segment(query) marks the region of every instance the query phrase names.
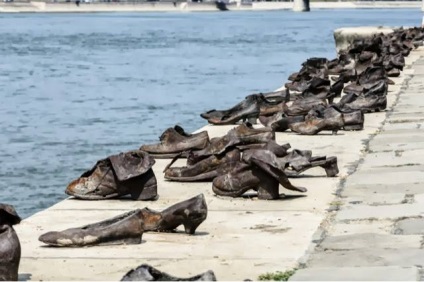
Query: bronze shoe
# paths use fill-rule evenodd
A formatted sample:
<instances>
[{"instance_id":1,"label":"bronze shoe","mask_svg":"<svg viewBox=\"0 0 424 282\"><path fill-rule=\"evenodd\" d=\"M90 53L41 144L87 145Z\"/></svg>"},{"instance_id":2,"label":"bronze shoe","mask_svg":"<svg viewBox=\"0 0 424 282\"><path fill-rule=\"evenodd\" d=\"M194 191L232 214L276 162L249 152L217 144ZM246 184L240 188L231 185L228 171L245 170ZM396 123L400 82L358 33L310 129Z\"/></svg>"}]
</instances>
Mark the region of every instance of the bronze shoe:
<instances>
[{"instance_id":1,"label":"bronze shoe","mask_svg":"<svg viewBox=\"0 0 424 282\"><path fill-rule=\"evenodd\" d=\"M312 157L312 152L308 150L304 151L298 150L292 150L287 156L278 159L280 167L285 167L284 172L288 177L292 177L297 176L307 170L318 166L324 168L326 173L327 177L333 177L337 175L339 171L337 164L337 157L328 157L328 158L324 156Z\"/></svg>"},{"instance_id":2,"label":"bronze shoe","mask_svg":"<svg viewBox=\"0 0 424 282\"><path fill-rule=\"evenodd\" d=\"M252 165L255 165L260 168L266 173L270 176L278 181L278 183L282 185L286 189L295 191L300 192L305 192L308 190L303 187L299 187L292 185L288 179L286 174L284 172L284 167L281 166L280 162L273 152L266 150L250 150L243 153L243 161ZM269 193L267 194L273 194L265 188Z\"/></svg>"},{"instance_id":3,"label":"bronze shoe","mask_svg":"<svg viewBox=\"0 0 424 282\"><path fill-rule=\"evenodd\" d=\"M272 152L267 150L248 150L243 153L243 162L238 162L233 170L232 170L226 174L216 177L213 181L212 189L215 194L222 196L239 197L249 190L254 190L258 192L258 199L270 200L279 198L279 184L288 189L300 192L305 192L306 188L293 186L288 179L283 170L284 168L279 167L278 160Z\"/></svg>"},{"instance_id":4,"label":"bronze shoe","mask_svg":"<svg viewBox=\"0 0 424 282\"><path fill-rule=\"evenodd\" d=\"M359 96L353 95L354 100L350 102L345 104L342 108L344 110L349 111L360 110L366 113L369 112L379 112L385 110L387 106L387 97L385 96L370 95L368 96L361 95Z\"/></svg>"},{"instance_id":5,"label":"bronze shoe","mask_svg":"<svg viewBox=\"0 0 424 282\"><path fill-rule=\"evenodd\" d=\"M271 177L261 169L259 167L248 164L239 161L234 168L234 169L227 173L216 177L213 181L212 189L214 193L220 196L239 197L249 190L253 190L258 191L258 199L275 199L279 198L279 190L278 188L279 184L277 180Z\"/></svg>"},{"instance_id":6,"label":"bronze shoe","mask_svg":"<svg viewBox=\"0 0 424 282\"><path fill-rule=\"evenodd\" d=\"M240 145L236 147L241 151L243 151L257 149L267 150L270 151L276 155L276 157L283 157L285 156L289 153L287 152L291 147L289 143L286 143L282 145L277 144L274 140L271 140L266 143L262 143L245 145Z\"/></svg>"},{"instance_id":7,"label":"bronze shoe","mask_svg":"<svg viewBox=\"0 0 424 282\"><path fill-rule=\"evenodd\" d=\"M130 270L129 272L125 274L121 281L216 281L216 278L214 272L210 270L204 273L199 274L195 276L187 278L180 278L172 276L164 272L162 272L155 268L151 266L146 264L142 264L135 269Z\"/></svg>"},{"instance_id":8,"label":"bronze shoe","mask_svg":"<svg viewBox=\"0 0 424 282\"><path fill-rule=\"evenodd\" d=\"M289 116L287 115L283 112L279 112L269 117L264 117L260 116L259 119L263 126L270 127L273 131L278 132L283 132L289 129L289 124L290 124L298 122L302 122L306 119L304 115L294 116Z\"/></svg>"},{"instance_id":9,"label":"bronze shoe","mask_svg":"<svg viewBox=\"0 0 424 282\"><path fill-rule=\"evenodd\" d=\"M241 145L255 144L262 143L266 143L270 140L275 140L275 132L268 128L255 128L249 123L244 123L228 131L226 135L216 138L212 138L209 145L204 149L196 151L192 151L189 155L187 159L187 164L190 165L194 164L201 160L206 158L212 155L220 154L226 151L230 147Z\"/></svg>"},{"instance_id":10,"label":"bronze shoe","mask_svg":"<svg viewBox=\"0 0 424 282\"><path fill-rule=\"evenodd\" d=\"M292 104L289 106L285 107L284 112L286 114L289 116L297 116L306 115L314 106L321 105L327 105L327 102L323 99L318 98L314 97L304 97L306 98L299 97L298 99L294 100Z\"/></svg>"},{"instance_id":11,"label":"bronze shoe","mask_svg":"<svg viewBox=\"0 0 424 282\"><path fill-rule=\"evenodd\" d=\"M240 151L236 148L232 148L227 151L221 154L213 155L199 161L194 164L183 167L170 167L174 163L172 162L166 167L164 171L165 173L164 177L168 180L185 182L204 181L211 181L217 176L227 172L231 168L231 164L240 160Z\"/></svg>"},{"instance_id":12,"label":"bronze shoe","mask_svg":"<svg viewBox=\"0 0 424 282\"><path fill-rule=\"evenodd\" d=\"M364 125L364 113L360 110L356 110L344 111L337 106L338 105L330 105L332 106L324 107L317 107L316 110L319 111L319 116L325 118L333 118L342 115L342 116L344 123L343 130L362 130Z\"/></svg>"},{"instance_id":13,"label":"bronze shoe","mask_svg":"<svg viewBox=\"0 0 424 282\"><path fill-rule=\"evenodd\" d=\"M294 132L305 135L314 135L324 130L329 130L336 134L338 130L342 129L344 125L343 117L341 114L330 118L320 117L316 115L315 111L311 110L305 118L304 122L293 123L289 125L290 129Z\"/></svg>"},{"instance_id":14,"label":"bronze shoe","mask_svg":"<svg viewBox=\"0 0 424 282\"><path fill-rule=\"evenodd\" d=\"M217 125L222 125L235 124L240 121L248 121L252 123L256 123L256 119L259 117L260 111L260 106L257 95L250 95L246 97L247 98L230 109L226 110L211 110L205 113L201 113L201 117L207 119L209 123Z\"/></svg>"},{"instance_id":15,"label":"bronze shoe","mask_svg":"<svg viewBox=\"0 0 424 282\"><path fill-rule=\"evenodd\" d=\"M142 145L139 149L145 151L155 158L172 158L179 154L182 156L188 156L180 153L185 153L190 150L197 150L205 148L209 143L209 137L207 131L203 131L196 134L189 134L185 132L183 128L179 126L175 126L174 128L168 128L160 137L160 144Z\"/></svg>"},{"instance_id":16,"label":"bronze shoe","mask_svg":"<svg viewBox=\"0 0 424 282\"><path fill-rule=\"evenodd\" d=\"M174 231L178 226L183 225L186 233L189 234L194 234L197 228L207 217L207 206L203 193L187 200L175 204L160 212L155 211L148 208L142 210L144 226L144 231L169 232Z\"/></svg>"},{"instance_id":17,"label":"bronze shoe","mask_svg":"<svg viewBox=\"0 0 424 282\"><path fill-rule=\"evenodd\" d=\"M39 237L39 241L52 246L61 247L76 247L108 245L133 244L140 244L142 241L142 235L144 231L143 226L144 227L142 210L138 209L133 211L122 214L110 219L78 228L71 228L58 232L54 231L45 233Z\"/></svg>"},{"instance_id":18,"label":"bronze shoe","mask_svg":"<svg viewBox=\"0 0 424 282\"><path fill-rule=\"evenodd\" d=\"M18 273L21 255L21 247L19 239L12 225L20 224L21 219L16 212L13 206L5 204L0 204L0 281L18 281Z\"/></svg>"},{"instance_id":19,"label":"bronze shoe","mask_svg":"<svg viewBox=\"0 0 424 282\"><path fill-rule=\"evenodd\" d=\"M121 153L117 155L109 156L108 158L98 161L92 169L83 173L79 178L71 182L66 189L65 193L76 198L86 200L101 200L115 198L130 195L133 200L153 200L157 199L157 184L155 175L151 168L155 162L153 158L147 153L143 151L132 151L125 153Z\"/></svg>"}]
</instances>

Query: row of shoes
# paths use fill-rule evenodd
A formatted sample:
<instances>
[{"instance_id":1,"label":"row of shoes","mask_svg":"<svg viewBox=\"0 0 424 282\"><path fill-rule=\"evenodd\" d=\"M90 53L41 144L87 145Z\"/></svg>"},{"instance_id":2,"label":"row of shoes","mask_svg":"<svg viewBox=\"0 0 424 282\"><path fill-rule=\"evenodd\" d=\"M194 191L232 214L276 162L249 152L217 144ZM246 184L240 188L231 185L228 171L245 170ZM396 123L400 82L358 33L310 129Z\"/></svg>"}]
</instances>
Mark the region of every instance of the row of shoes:
<instances>
[{"instance_id":1,"label":"row of shoes","mask_svg":"<svg viewBox=\"0 0 424 282\"><path fill-rule=\"evenodd\" d=\"M339 53L337 58L331 61L324 58L311 58L304 62L300 71L291 75L284 91L252 94L232 108L222 111L211 110L200 115L213 124L234 124L247 121L234 128L222 137L210 139L206 131L190 135L178 126L167 129L160 137L160 144L144 145L138 150L113 155L101 160L68 185L66 193L78 199L93 200L111 199L129 196L135 200L154 200L158 198L156 177L152 169L156 158L174 158L165 170L165 179L172 181L212 181L212 189L217 195L237 197L251 189L257 191L258 199L275 199L279 197L279 185L291 190L306 192L305 188L292 185L288 179L312 167L324 167L327 176L335 176L338 172L336 157L313 157L310 150L290 150L290 144L279 145L275 141L275 131L289 130L302 134L316 134L324 130L362 130L364 122L364 113L386 109L388 85L394 83L388 78L398 76L405 65L404 57L408 56L411 50L423 44L424 32L422 28L398 29L389 35L379 34L370 39L354 41L347 50ZM39 240L48 245L66 247L120 244L140 244L143 232L171 232L183 224L186 234L194 234L197 228L207 218L207 207L203 194L173 205L162 211L155 211L148 208L134 210L100 222L61 231L48 232L40 236ZM17 280L21 251L20 243L13 226L21 220L12 206L0 203L0 280ZM141 280L217 280L211 271L190 278L177 278L162 272L148 265L142 265L123 276L122 281ZM181 156L187 158L187 165L183 167L171 167ZM266 128L252 128L257 118ZM340 97L340 101L334 104L334 99Z\"/></svg>"},{"instance_id":2,"label":"row of shoes","mask_svg":"<svg viewBox=\"0 0 424 282\"><path fill-rule=\"evenodd\" d=\"M234 124L240 121L248 120L253 123L258 119L265 126L280 132L288 130L301 134L312 135L328 130L336 134L338 130L363 130L364 118L364 113L384 110L387 106L387 97L388 85L394 83L389 77L399 76L405 65L405 57L409 55L410 51L421 45L424 37L424 32L422 28L401 29L389 34L378 34L369 39L355 40L347 50L342 50L335 59L329 60L325 58L311 58L305 61L299 71L290 75L283 91L264 94L260 93L247 96L244 100L228 110L212 110L201 114L209 123L217 125L224 124ZM335 103L333 99L341 97L342 92L346 94L339 102Z\"/></svg>"}]
</instances>

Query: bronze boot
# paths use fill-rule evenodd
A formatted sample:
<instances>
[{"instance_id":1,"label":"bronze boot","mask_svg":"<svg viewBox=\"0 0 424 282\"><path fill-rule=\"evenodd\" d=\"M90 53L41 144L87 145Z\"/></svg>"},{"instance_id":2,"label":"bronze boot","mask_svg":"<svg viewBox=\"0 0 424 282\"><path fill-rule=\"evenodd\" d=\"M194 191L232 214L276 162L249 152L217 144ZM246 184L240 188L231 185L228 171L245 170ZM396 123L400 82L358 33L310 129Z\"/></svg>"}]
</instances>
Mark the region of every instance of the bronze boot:
<instances>
[{"instance_id":1,"label":"bronze boot","mask_svg":"<svg viewBox=\"0 0 424 282\"><path fill-rule=\"evenodd\" d=\"M80 177L69 184L65 192L69 195L73 196L79 199L90 200L101 200L120 197L130 195L133 200L153 200L157 199L157 184L155 175L151 168L155 162L153 158L147 153L143 151L132 151L115 155L99 161L91 170L84 172Z\"/></svg>"},{"instance_id":2,"label":"bronze boot","mask_svg":"<svg viewBox=\"0 0 424 282\"><path fill-rule=\"evenodd\" d=\"M160 144L142 145L139 149L145 151L155 158L173 158L178 154L186 152L190 150L199 150L205 148L209 143L209 137L207 131L203 131L196 134L189 134L184 131L184 129L179 126L175 126L174 128L168 128L160 137ZM183 157L187 155L182 154Z\"/></svg>"},{"instance_id":3,"label":"bronze boot","mask_svg":"<svg viewBox=\"0 0 424 282\"><path fill-rule=\"evenodd\" d=\"M342 115L342 116L344 123L343 130L362 130L364 125L364 113L360 110L356 110L344 111L335 105L334 105L329 106L329 107L321 109L323 118L331 118L339 116L337 115Z\"/></svg>"},{"instance_id":4,"label":"bronze boot","mask_svg":"<svg viewBox=\"0 0 424 282\"><path fill-rule=\"evenodd\" d=\"M259 167L242 162L238 162L234 169L228 173L217 177L213 181L212 190L218 196L239 197L249 190L253 190L258 191L258 199L279 199L279 184L277 180L271 177L261 169Z\"/></svg>"},{"instance_id":5,"label":"bronze boot","mask_svg":"<svg viewBox=\"0 0 424 282\"><path fill-rule=\"evenodd\" d=\"M194 234L197 228L207 217L207 205L203 194L199 194L199 195L184 201L175 204L160 212L145 208L142 211L144 223L144 231L171 232L181 225L184 225L185 233L190 234Z\"/></svg>"},{"instance_id":6,"label":"bronze boot","mask_svg":"<svg viewBox=\"0 0 424 282\"><path fill-rule=\"evenodd\" d=\"M13 225L20 224L21 219L16 212L13 206L5 204L0 204L0 281L18 281L18 273L21 255L21 247L19 239L14 229L13 230Z\"/></svg>"},{"instance_id":7,"label":"bronze boot","mask_svg":"<svg viewBox=\"0 0 424 282\"><path fill-rule=\"evenodd\" d=\"M144 231L143 226L144 227L142 210L138 209L133 211L122 214L110 219L78 228L71 228L58 232L54 231L45 233L39 237L39 241L52 246L63 247L77 247L101 245L139 244L142 242L142 235Z\"/></svg>"},{"instance_id":8,"label":"bronze boot","mask_svg":"<svg viewBox=\"0 0 424 282\"><path fill-rule=\"evenodd\" d=\"M189 165L185 167L171 167L172 162L164 169L165 174L164 176L167 180L187 182L200 181L211 181L217 176L225 172L230 169L231 163L236 162L240 160L240 152L237 148L233 148L228 151L218 155L212 155L192 165Z\"/></svg>"},{"instance_id":9,"label":"bronze boot","mask_svg":"<svg viewBox=\"0 0 424 282\"><path fill-rule=\"evenodd\" d=\"M386 96L382 96L372 95L366 96L362 95L358 96L354 95L354 100L350 102L345 104L342 109L346 111L349 111L360 110L366 113L369 112L379 112L385 110L387 106L387 98Z\"/></svg>"},{"instance_id":10,"label":"bronze boot","mask_svg":"<svg viewBox=\"0 0 424 282\"><path fill-rule=\"evenodd\" d=\"M204 273L199 274L195 276L186 278L180 278L172 276L164 272L162 272L155 268L151 266L146 264L142 264L135 269L130 270L129 272L125 274L121 281L216 281L216 278L214 272L210 270Z\"/></svg>"},{"instance_id":11,"label":"bronze boot","mask_svg":"<svg viewBox=\"0 0 424 282\"><path fill-rule=\"evenodd\" d=\"M305 192L308 190L303 187L299 187L292 185L290 181L288 180L287 176L284 172L284 167L281 166L279 161L275 154L270 151L264 150L252 150L244 152L243 157L243 161L250 164L255 165L260 168L267 174L276 180L286 189L295 191L300 192Z\"/></svg>"}]
</instances>

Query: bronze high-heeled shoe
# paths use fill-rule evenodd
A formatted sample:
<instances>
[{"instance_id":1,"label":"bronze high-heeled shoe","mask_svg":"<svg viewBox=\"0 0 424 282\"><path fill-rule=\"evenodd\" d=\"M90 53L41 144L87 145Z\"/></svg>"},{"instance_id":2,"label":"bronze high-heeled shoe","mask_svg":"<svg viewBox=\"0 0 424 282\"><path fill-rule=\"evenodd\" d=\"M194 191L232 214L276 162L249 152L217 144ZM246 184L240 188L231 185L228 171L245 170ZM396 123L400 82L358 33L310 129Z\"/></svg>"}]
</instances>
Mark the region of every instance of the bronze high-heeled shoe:
<instances>
[{"instance_id":1,"label":"bronze high-heeled shoe","mask_svg":"<svg viewBox=\"0 0 424 282\"><path fill-rule=\"evenodd\" d=\"M170 232L177 228L178 226L183 225L187 234L194 234L197 228L207 217L207 205L203 194L199 194L199 195L184 201L175 204L160 212L155 211L148 208L142 210L144 226L144 231Z\"/></svg>"},{"instance_id":2,"label":"bronze high-heeled shoe","mask_svg":"<svg viewBox=\"0 0 424 282\"><path fill-rule=\"evenodd\" d=\"M72 228L57 232L58 231L47 232L39 237L39 241L52 246L63 247L77 247L101 245L139 244L142 242L142 235L144 231L144 227L142 210L138 209L122 214L107 220L77 228Z\"/></svg>"}]
</instances>

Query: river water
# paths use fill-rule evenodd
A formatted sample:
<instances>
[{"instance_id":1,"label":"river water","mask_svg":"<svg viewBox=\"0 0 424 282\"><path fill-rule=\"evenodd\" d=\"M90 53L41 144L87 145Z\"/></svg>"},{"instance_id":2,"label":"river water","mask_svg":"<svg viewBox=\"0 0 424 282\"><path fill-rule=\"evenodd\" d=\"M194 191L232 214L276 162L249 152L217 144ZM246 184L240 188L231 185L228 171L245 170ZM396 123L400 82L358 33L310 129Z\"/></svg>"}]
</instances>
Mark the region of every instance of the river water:
<instances>
[{"instance_id":1,"label":"river water","mask_svg":"<svg viewBox=\"0 0 424 282\"><path fill-rule=\"evenodd\" d=\"M100 159L111 154L138 148L142 144L156 142L160 134L168 127L178 124L190 132L206 124L199 114L212 108L223 109L230 107L248 94L259 91L270 91L281 86L291 72L298 70L302 61L311 56L336 57L332 30L340 27L365 25L420 26L422 14L419 10L397 9L393 10L373 9L369 10L316 10L309 13L294 13L290 11L255 12L151 13L43 14L0 14L0 86L2 99L0 105L0 202L13 204L21 216L26 217L65 198L64 190L67 184Z\"/></svg>"}]
</instances>

